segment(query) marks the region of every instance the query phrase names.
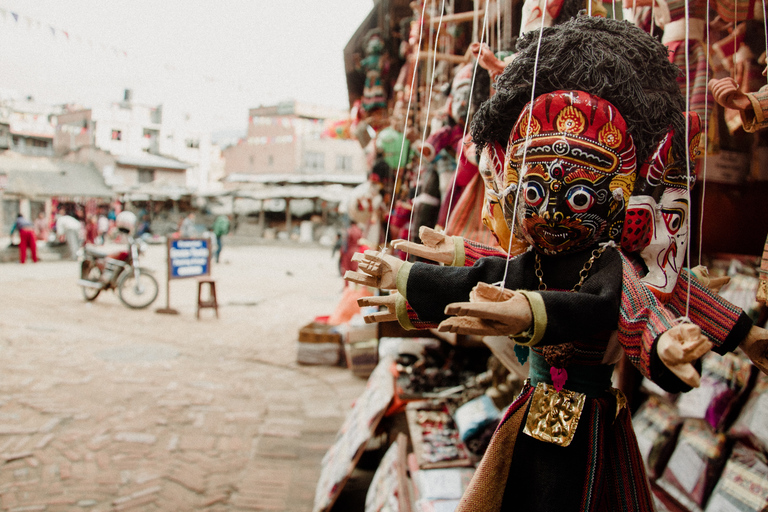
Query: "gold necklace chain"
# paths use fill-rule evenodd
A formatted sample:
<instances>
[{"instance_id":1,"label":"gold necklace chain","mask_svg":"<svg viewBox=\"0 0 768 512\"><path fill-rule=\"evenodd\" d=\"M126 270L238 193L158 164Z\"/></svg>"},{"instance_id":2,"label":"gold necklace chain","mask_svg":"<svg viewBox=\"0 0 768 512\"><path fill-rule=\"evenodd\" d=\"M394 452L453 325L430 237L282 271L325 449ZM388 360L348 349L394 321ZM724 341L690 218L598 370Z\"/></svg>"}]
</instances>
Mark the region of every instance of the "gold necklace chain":
<instances>
[{"instance_id":1,"label":"gold necklace chain","mask_svg":"<svg viewBox=\"0 0 768 512\"><path fill-rule=\"evenodd\" d=\"M593 250L591 256L580 271L579 273L580 279L578 283L572 288L571 292L578 292L589 274L589 272L595 262L603 253L609 245L607 244L597 249ZM547 290L547 286L543 281L543 273L539 253L535 251L535 274L539 281L539 291L543 291Z\"/></svg>"}]
</instances>

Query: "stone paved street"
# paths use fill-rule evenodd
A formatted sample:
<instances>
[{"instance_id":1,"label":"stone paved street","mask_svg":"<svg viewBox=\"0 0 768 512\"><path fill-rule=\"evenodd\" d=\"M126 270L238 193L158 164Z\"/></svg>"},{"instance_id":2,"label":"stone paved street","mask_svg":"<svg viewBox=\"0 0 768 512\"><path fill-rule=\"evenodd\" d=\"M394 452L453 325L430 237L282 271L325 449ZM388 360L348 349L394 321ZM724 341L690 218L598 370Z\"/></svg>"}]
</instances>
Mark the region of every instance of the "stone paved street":
<instances>
[{"instance_id":1,"label":"stone paved street","mask_svg":"<svg viewBox=\"0 0 768 512\"><path fill-rule=\"evenodd\" d=\"M162 289L158 299L148 310L128 310L111 291L86 304L77 285L78 262L45 260L35 265L0 264L0 507L3 511L240 510L310 511L322 460L349 408L366 384L345 368L296 365L296 341L299 328L317 316L331 313L340 299L343 283L327 248L290 246L225 246L221 264L214 267L221 318L216 320L212 310L202 310L200 321L195 319L196 285L194 278L170 282L170 306L180 311L178 316L158 314L154 310L165 306L165 246L151 246L142 263L155 270Z\"/></svg>"}]
</instances>

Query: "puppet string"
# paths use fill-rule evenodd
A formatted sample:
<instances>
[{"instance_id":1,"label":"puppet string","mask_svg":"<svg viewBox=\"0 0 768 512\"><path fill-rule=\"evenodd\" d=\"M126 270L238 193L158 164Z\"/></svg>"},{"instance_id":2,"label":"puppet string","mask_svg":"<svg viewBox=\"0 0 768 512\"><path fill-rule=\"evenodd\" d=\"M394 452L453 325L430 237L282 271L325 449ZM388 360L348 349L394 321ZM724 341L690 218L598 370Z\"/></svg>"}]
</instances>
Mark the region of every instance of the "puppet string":
<instances>
[{"instance_id":1,"label":"puppet string","mask_svg":"<svg viewBox=\"0 0 768 512\"><path fill-rule=\"evenodd\" d=\"M702 260L703 234L704 205L706 196L707 180L706 181L709 131L709 108L708 104L709 92L708 88L709 76L709 59L710 55L709 48L710 37L709 16L709 3L707 0L706 5L706 49L705 56L706 60L705 73L705 82L706 86L704 98L704 106L703 133L704 151L702 166L703 166L701 184L702 189L700 207L698 246L698 259L699 265ZM765 0L763 0L763 4L765 7Z\"/></svg>"},{"instance_id":2,"label":"puppet string","mask_svg":"<svg viewBox=\"0 0 768 512\"><path fill-rule=\"evenodd\" d=\"M545 0L541 18L541 24L538 37L532 80L531 99L528 108L528 114L526 134L521 165L518 171L518 181L515 193L515 198L512 223L512 230L507 251L507 262L502 282L505 283L508 275L511 258L511 251L514 229L516 225L516 217L518 205L520 189L523 175L526 169L526 160L528 148L531 138L532 109L536 93L536 83L538 66L540 58L540 52L545 19L544 12L546 12L548 0ZM506 153L509 153L509 140ZM505 164L506 166L507 156L505 156ZM513 132L509 137L513 137Z\"/></svg>"},{"instance_id":3,"label":"puppet string","mask_svg":"<svg viewBox=\"0 0 768 512\"><path fill-rule=\"evenodd\" d=\"M685 146L686 190L689 211L686 217L687 229L686 237L690 240L691 226L691 218L690 211L692 206L691 201L691 186L690 129L690 102L691 96L690 73L690 50L691 42L689 37L690 33L689 3L685 1L685 43L684 47L685 51L686 79L686 93ZM685 317L688 317L689 313L691 294L691 277L690 272L686 274L687 280L686 309ZM690 245L689 240L686 240L686 257L689 267L691 266L690 253Z\"/></svg>"},{"instance_id":4,"label":"puppet string","mask_svg":"<svg viewBox=\"0 0 768 512\"><path fill-rule=\"evenodd\" d=\"M460 164L464 149L466 136L468 128L475 82L476 77L479 64L480 57L483 51L483 44L485 40L489 6L489 0L486 0L486 5L484 13L483 24L480 40L480 53L475 61L470 87L470 91L468 104L467 115L464 125L462 137L459 152L457 155L456 166L451 185L451 192L449 195L449 201L446 216L446 225L451 213L453 204L453 198Z\"/></svg>"},{"instance_id":5,"label":"puppet string","mask_svg":"<svg viewBox=\"0 0 768 512\"><path fill-rule=\"evenodd\" d=\"M435 76L437 50L445 5L445 0L442 0L440 11L440 16L436 33L431 75L430 80L429 94L428 94L426 114L424 118L424 128L422 136L422 143L420 149L419 161L417 169L416 180L416 184L414 190L414 204L418 196L420 177L422 171L424 147L423 143L426 138L426 134L429 127L429 116L433 91ZM411 209L409 221L409 240L412 236L413 221L416 208Z\"/></svg>"},{"instance_id":6,"label":"puppet string","mask_svg":"<svg viewBox=\"0 0 768 512\"><path fill-rule=\"evenodd\" d=\"M393 189L385 233L385 244L389 237L390 227L396 196L398 191L397 186L403 161L405 142L407 138L408 122L410 114L415 84L418 73L418 66L419 62L418 53L421 47L423 32L424 19L427 2L424 2L419 25L419 34L418 45L416 49L416 56L410 87L402 135L400 152L398 160L398 164L395 175L395 179L392 185ZM413 53L413 48L409 50Z\"/></svg>"}]
</instances>

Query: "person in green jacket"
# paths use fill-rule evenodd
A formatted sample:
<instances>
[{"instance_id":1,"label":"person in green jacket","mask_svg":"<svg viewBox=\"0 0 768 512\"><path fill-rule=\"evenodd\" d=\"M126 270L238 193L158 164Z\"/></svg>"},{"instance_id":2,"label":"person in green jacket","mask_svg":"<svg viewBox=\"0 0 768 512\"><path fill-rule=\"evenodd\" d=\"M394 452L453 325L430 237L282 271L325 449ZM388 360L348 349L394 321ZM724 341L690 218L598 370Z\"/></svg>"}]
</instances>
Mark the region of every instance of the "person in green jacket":
<instances>
[{"instance_id":1,"label":"person in green jacket","mask_svg":"<svg viewBox=\"0 0 768 512\"><path fill-rule=\"evenodd\" d=\"M216 263L219 263L220 254L222 249L222 242L223 236L229 233L230 229L230 223L229 216L225 215L219 215L215 220L213 226L213 232L216 238L217 246L215 255L215 259Z\"/></svg>"}]
</instances>

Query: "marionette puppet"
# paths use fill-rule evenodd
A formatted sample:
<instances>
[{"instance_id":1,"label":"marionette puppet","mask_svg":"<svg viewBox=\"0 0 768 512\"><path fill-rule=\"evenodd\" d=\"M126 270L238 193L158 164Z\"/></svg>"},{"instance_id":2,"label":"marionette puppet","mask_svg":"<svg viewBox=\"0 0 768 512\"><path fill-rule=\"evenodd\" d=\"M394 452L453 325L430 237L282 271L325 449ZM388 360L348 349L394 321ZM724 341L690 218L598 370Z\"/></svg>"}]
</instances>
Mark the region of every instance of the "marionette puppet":
<instances>
[{"instance_id":1,"label":"marionette puppet","mask_svg":"<svg viewBox=\"0 0 768 512\"><path fill-rule=\"evenodd\" d=\"M382 77L387 71L387 60L384 54L384 42L378 31L372 30L368 35L365 47L365 56L359 63L360 69L365 73L365 79L362 106L365 112L369 114L380 109L386 109L387 105L387 100Z\"/></svg>"},{"instance_id":2,"label":"marionette puppet","mask_svg":"<svg viewBox=\"0 0 768 512\"><path fill-rule=\"evenodd\" d=\"M527 78L505 70L496 95L480 112L483 121L473 128L474 141L483 144L513 139L507 170L518 174L520 194L517 225L533 249L513 259L481 258L470 268L396 263L385 257L363 257L360 263L366 277L357 281L387 289L398 289L420 320L442 322L441 326L479 326L484 334L510 334L520 346L530 346L531 384L508 410L465 498L460 510L653 510L650 495L625 406L610 389L612 331L619 325L623 275L632 269L610 242L621 234L625 207L634 186L638 160L644 162L671 126L675 157L681 159L685 127L676 75L663 47L631 25L610 20L581 18L543 31L541 53L560 72L547 75L547 63L540 62L535 99L529 109L525 104L531 97L530 71L537 50L535 37L525 39L515 64L529 65ZM669 372L665 367L684 366L707 352L710 344L701 335L682 327L676 336L660 336L655 346L643 351L659 361L657 373ZM610 69L614 79L584 73L583 69ZM481 285L504 280L504 289ZM497 295L503 295L505 302L491 302ZM569 73L566 63L582 71ZM557 90L565 82L574 89ZM688 341L679 343L681 331ZM621 58L611 58L628 48Z\"/></svg>"},{"instance_id":3,"label":"marionette puppet","mask_svg":"<svg viewBox=\"0 0 768 512\"><path fill-rule=\"evenodd\" d=\"M742 92L738 83L733 78L728 77L720 79L709 80L709 87L713 94L715 101L723 107L740 111L743 129L747 132L752 133L768 126L768 85L762 87L756 92ZM764 77L768 72L768 66L762 72Z\"/></svg>"}]
</instances>

